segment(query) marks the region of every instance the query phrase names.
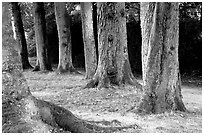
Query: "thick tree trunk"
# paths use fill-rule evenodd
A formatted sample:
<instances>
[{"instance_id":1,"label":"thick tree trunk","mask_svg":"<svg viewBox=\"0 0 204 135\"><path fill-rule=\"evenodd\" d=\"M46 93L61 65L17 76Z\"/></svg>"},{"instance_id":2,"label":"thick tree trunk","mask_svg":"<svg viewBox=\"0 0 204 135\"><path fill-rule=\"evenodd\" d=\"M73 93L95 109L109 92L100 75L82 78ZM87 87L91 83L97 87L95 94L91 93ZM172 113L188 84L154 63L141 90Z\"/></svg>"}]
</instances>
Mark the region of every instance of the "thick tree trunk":
<instances>
[{"instance_id":1,"label":"thick tree trunk","mask_svg":"<svg viewBox=\"0 0 204 135\"><path fill-rule=\"evenodd\" d=\"M36 65L34 69L34 71L42 70L43 71L48 70L52 70L50 60L49 62L48 53L48 46L46 36L46 23L45 18L44 3L42 2L35 2L34 5L34 11L35 9L34 16L35 32L36 44L37 58Z\"/></svg>"},{"instance_id":2,"label":"thick tree trunk","mask_svg":"<svg viewBox=\"0 0 204 135\"><path fill-rule=\"evenodd\" d=\"M57 26L58 31L59 43L59 61L57 71L57 73L70 72L76 71L75 70L74 66L73 68L72 60L71 41L70 24L70 18L67 12L66 11L66 3L64 2L55 2L55 14Z\"/></svg>"},{"instance_id":3,"label":"thick tree trunk","mask_svg":"<svg viewBox=\"0 0 204 135\"><path fill-rule=\"evenodd\" d=\"M179 26L179 17L178 19L179 12L179 8L178 3L141 3L141 18L144 20L141 20L143 42L142 46L146 53L144 54L146 55L142 62L145 63L143 66L145 72L142 74L145 74L143 79L144 81L144 89L145 93L143 97L138 110L142 112L151 113L160 113L171 110L176 110L185 111L186 109L182 101L182 97L181 93L179 68L178 53L178 48ZM151 28L151 30L143 30L146 28ZM153 20L152 25L150 20Z\"/></svg>"},{"instance_id":4,"label":"thick tree trunk","mask_svg":"<svg viewBox=\"0 0 204 135\"><path fill-rule=\"evenodd\" d=\"M97 67L97 60L96 51L95 42L93 26L93 12L92 3L90 2L81 2L81 14L82 22L83 40L84 44L85 62L86 73L85 77L86 79L90 79L93 78L94 75Z\"/></svg>"},{"instance_id":5,"label":"thick tree trunk","mask_svg":"<svg viewBox=\"0 0 204 135\"><path fill-rule=\"evenodd\" d=\"M53 104L45 101L39 100L32 96L26 81L22 73L22 67L19 60L20 59L18 53L14 50L14 46L13 42L14 40L11 35L12 35L12 30L11 25L9 21L8 3L3 2L2 5L2 66L2 132L7 133L47 133L54 132L52 133L61 132L75 132L79 133L98 132L113 132L121 129L132 128L138 125L134 125L125 127L101 127L90 123L84 120L80 119L75 116L69 111L63 108Z\"/></svg>"},{"instance_id":6,"label":"thick tree trunk","mask_svg":"<svg viewBox=\"0 0 204 135\"><path fill-rule=\"evenodd\" d=\"M53 132L61 132L61 128L69 132L94 132L93 129L88 129L90 128L98 127L93 125L92 125L85 121L80 119L75 116L69 111L61 107L55 105L51 103L39 100L32 96L29 89L26 81L22 73L18 53L14 50L13 45L3 41L3 45L2 78L2 131L8 133L8 132L19 133L24 133L35 132L39 133L48 132L46 133ZM4 30L4 34L8 32L8 29Z\"/></svg>"},{"instance_id":7,"label":"thick tree trunk","mask_svg":"<svg viewBox=\"0 0 204 135\"><path fill-rule=\"evenodd\" d=\"M98 85L98 87L106 87L110 84L117 85L126 84L124 83L132 84L136 85L141 88L141 86L136 80L132 74L131 69L129 63L127 45L126 19L125 14L125 3L97 3L98 21L98 47L99 57L98 66L95 74L93 78L85 87L86 88L94 87L94 86Z\"/></svg>"},{"instance_id":8,"label":"thick tree trunk","mask_svg":"<svg viewBox=\"0 0 204 135\"><path fill-rule=\"evenodd\" d=\"M18 3L19 2L11 2L12 13L13 15L14 28L15 32L13 33L16 33L16 39L18 43L18 51L21 57L21 61L23 69L28 69L33 68L30 64L28 58L27 44L26 42L25 35L24 31L23 24L21 16L20 7Z\"/></svg>"}]
</instances>

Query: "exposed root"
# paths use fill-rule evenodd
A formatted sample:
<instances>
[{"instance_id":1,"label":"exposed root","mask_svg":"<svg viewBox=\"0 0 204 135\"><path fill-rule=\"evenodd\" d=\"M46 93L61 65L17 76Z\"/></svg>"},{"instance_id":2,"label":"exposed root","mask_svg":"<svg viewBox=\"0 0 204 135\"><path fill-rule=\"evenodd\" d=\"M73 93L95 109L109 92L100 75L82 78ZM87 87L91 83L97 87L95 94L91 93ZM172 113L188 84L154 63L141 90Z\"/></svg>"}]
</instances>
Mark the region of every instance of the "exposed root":
<instances>
[{"instance_id":1,"label":"exposed root","mask_svg":"<svg viewBox=\"0 0 204 135\"><path fill-rule=\"evenodd\" d=\"M93 79L89 81L84 88L84 89L87 88L93 88L97 86L98 84L98 80L95 80Z\"/></svg>"},{"instance_id":2,"label":"exposed root","mask_svg":"<svg viewBox=\"0 0 204 135\"><path fill-rule=\"evenodd\" d=\"M84 88L92 88L97 87L99 88L106 87L110 84L111 85L116 85L120 86L122 82L122 84L127 84L135 86L139 89L142 90L142 85L139 83L138 83L136 79L129 78L131 77L129 76L127 77L126 75L121 83L120 83L116 81L116 77L114 80L113 77L111 81L111 79L107 77L107 78L100 81L99 82L99 77L94 77L94 79L92 79L88 82Z\"/></svg>"},{"instance_id":3,"label":"exposed root","mask_svg":"<svg viewBox=\"0 0 204 135\"><path fill-rule=\"evenodd\" d=\"M168 106L167 108L167 105L161 109L157 109L159 108L155 106L158 105L154 102L156 102L156 100L153 95L154 94L149 93L145 93L142 98L139 105L135 111L134 112L138 114L149 114L154 113L154 114L158 113L162 113L166 111L177 111L186 112L187 110L184 105L182 101L177 97L174 98L174 105L169 108Z\"/></svg>"},{"instance_id":4,"label":"exposed root","mask_svg":"<svg viewBox=\"0 0 204 135\"><path fill-rule=\"evenodd\" d=\"M119 86L123 84L128 84L136 86L138 89L142 90L142 86L136 79L132 73L128 59L127 61L126 59L123 67L123 75L120 80L117 75L118 75L117 71L115 69L111 69L107 70L107 73L108 74L104 74L102 75L98 73L101 72L98 68L98 70L96 72L92 80L89 81L84 88L93 88L97 86L99 88L106 87L110 85L115 85ZM102 71L104 72L106 72L106 71Z\"/></svg>"},{"instance_id":5,"label":"exposed root","mask_svg":"<svg viewBox=\"0 0 204 135\"><path fill-rule=\"evenodd\" d=\"M176 96L174 100L175 102L175 106L176 104L175 109L176 110L178 110L182 112L186 112L187 110L184 104L181 99L180 99L177 97Z\"/></svg>"},{"instance_id":6,"label":"exposed root","mask_svg":"<svg viewBox=\"0 0 204 135\"><path fill-rule=\"evenodd\" d=\"M143 86L134 78L135 79L130 78L128 80L127 78L127 83L131 85L135 86L139 89L142 90Z\"/></svg>"},{"instance_id":7,"label":"exposed root","mask_svg":"<svg viewBox=\"0 0 204 135\"><path fill-rule=\"evenodd\" d=\"M97 123L102 123L104 125L109 125L115 122L115 121L121 123L121 122L115 120L111 121L106 121L102 120L104 121L88 121L89 123L93 123L88 127L91 128L95 131L97 131L101 133L101 132L106 133L117 132L115 131L122 130L132 128L137 129L135 128L141 129L141 127L136 124L127 126L122 126L108 127L103 127L95 125Z\"/></svg>"},{"instance_id":8,"label":"exposed root","mask_svg":"<svg viewBox=\"0 0 204 135\"><path fill-rule=\"evenodd\" d=\"M139 89L142 90L142 86L137 80L134 76L131 70L130 64L128 60L126 60L124 64L124 82L125 82L131 85L135 86Z\"/></svg>"},{"instance_id":9,"label":"exposed root","mask_svg":"<svg viewBox=\"0 0 204 135\"><path fill-rule=\"evenodd\" d=\"M111 132L114 132L118 130L121 130L131 128L136 128L140 127L137 125L133 125L121 127L104 127L98 126L94 123L98 123L96 122L91 122L83 120L78 118L69 111L61 107L55 105L51 103L44 101L35 99L37 107L40 109L40 114L43 121L48 124L52 126L61 128L67 131L69 131L75 133L84 133L103 132L107 133Z\"/></svg>"}]
</instances>

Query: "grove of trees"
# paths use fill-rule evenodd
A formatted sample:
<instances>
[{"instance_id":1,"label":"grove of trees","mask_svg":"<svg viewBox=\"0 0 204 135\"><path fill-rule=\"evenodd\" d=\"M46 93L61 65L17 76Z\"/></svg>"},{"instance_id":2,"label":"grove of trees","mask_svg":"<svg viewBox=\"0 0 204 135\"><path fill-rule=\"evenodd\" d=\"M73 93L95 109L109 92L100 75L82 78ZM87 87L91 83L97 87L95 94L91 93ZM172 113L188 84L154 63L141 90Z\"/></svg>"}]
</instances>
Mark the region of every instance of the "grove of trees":
<instances>
[{"instance_id":1,"label":"grove of trees","mask_svg":"<svg viewBox=\"0 0 204 135\"><path fill-rule=\"evenodd\" d=\"M79 19L82 23L81 28L85 66L87 84L83 88L91 88L95 87L102 88L108 88L113 86L134 85L136 91L141 89L144 93L141 98L140 105L137 109L139 113L152 113L156 114L168 111L181 111L185 112L187 110L182 100L181 87L181 76L179 66L179 39L180 35L179 30L179 24L181 24L181 14L179 17L179 3L175 2L161 2L129 3L122 2L72 3L60 2L50 3L36 2L29 4L15 2L9 3L2 3L2 28L3 50L2 54L3 58L2 63L2 109L3 115L2 128L3 132L59 132L63 129L69 132L97 132L101 130L112 131L118 128L108 128L100 127L78 118L69 111L52 103L37 99L31 94L30 90L21 70L24 69L32 68L28 60L28 53L25 32L27 28L23 23L32 13L33 19L33 24L29 34L35 37L37 60L33 71L50 71L55 70L52 66L51 44L49 44L49 35L48 37L46 18L50 17L55 23L57 32L58 64L56 72L62 74L68 72L68 73L77 72L73 64L73 48L74 38L79 39L79 37L74 37L73 33L71 29L73 25L72 23L73 15L80 14ZM129 54L132 50L128 46L128 27L127 22L132 20L134 21L139 20L142 42L140 50L134 53L141 52L142 73L143 85L138 82L133 73L132 68L135 63L131 63ZM17 37L16 41L18 45L18 54L15 50L15 41L12 36L12 27L10 23L13 17L15 30ZM27 6L35 12L25 10L27 14L23 17L20 9ZM197 14L191 15L199 20L200 11L196 10ZM80 13L75 9L80 5ZM128 12L126 7L128 5ZM96 8L97 12L93 9Z\"/></svg>"}]
</instances>

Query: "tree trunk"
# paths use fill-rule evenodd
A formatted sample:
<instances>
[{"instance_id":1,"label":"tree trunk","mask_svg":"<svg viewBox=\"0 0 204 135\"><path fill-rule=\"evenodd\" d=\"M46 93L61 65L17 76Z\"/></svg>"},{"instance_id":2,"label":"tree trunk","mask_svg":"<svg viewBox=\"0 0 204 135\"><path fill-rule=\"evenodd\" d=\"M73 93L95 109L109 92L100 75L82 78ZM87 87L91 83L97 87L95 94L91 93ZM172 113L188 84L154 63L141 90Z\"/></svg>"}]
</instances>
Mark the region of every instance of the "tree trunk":
<instances>
[{"instance_id":1,"label":"tree trunk","mask_svg":"<svg viewBox=\"0 0 204 135\"><path fill-rule=\"evenodd\" d=\"M130 66L128 57L127 42L126 22L125 9L125 3L97 3L98 21L98 45L99 59L97 69L95 74L93 78L85 87L86 88L94 87L94 86L98 85L98 87L107 87L109 84L114 85L119 85L127 83L128 84L132 84L137 86L141 88L141 85L137 82L132 73Z\"/></svg>"},{"instance_id":2,"label":"tree trunk","mask_svg":"<svg viewBox=\"0 0 204 135\"><path fill-rule=\"evenodd\" d=\"M101 127L90 123L84 120L80 119L75 116L69 111L63 108L53 104L45 101L39 100L32 96L26 81L22 73L22 67L19 60L20 59L18 54L14 48L14 40L11 35L12 35L12 28L9 20L8 3L3 2L2 5L2 132L5 133L45 133L68 132L80 133L99 132L113 132L119 130L136 127L138 125L133 125L126 127Z\"/></svg>"},{"instance_id":3,"label":"tree trunk","mask_svg":"<svg viewBox=\"0 0 204 135\"><path fill-rule=\"evenodd\" d=\"M144 89L145 93L141 101L138 111L142 112L151 113L160 113L171 110L176 110L185 111L186 109L182 101L179 67L178 55L178 51L179 23L179 17L178 19L179 12L179 8L178 3L141 3L141 18L144 20L141 20L142 32L143 41L142 47L146 52L145 57L142 62L145 63L143 66L145 73L143 73ZM150 20L153 20L152 24ZM145 30L149 28L151 30Z\"/></svg>"},{"instance_id":4,"label":"tree trunk","mask_svg":"<svg viewBox=\"0 0 204 135\"><path fill-rule=\"evenodd\" d=\"M85 62L86 74L85 78L88 79L94 78L93 77L97 67L97 60L96 51L94 35L93 26L93 12L92 3L90 2L81 2L81 14L82 22L83 40L84 44Z\"/></svg>"},{"instance_id":5,"label":"tree trunk","mask_svg":"<svg viewBox=\"0 0 204 135\"><path fill-rule=\"evenodd\" d=\"M142 72L143 78L146 78L146 71L147 63L148 49L145 48L149 48L149 45L151 44L148 43L150 38L150 32L152 28L153 22L153 15L155 7L155 2L149 2L151 3L146 2L142 2L144 3L141 3L140 8L140 15L141 25L141 29L142 35L146 35L144 36L142 36L142 47L143 45L142 50ZM144 80L143 83L144 86L146 82Z\"/></svg>"},{"instance_id":6,"label":"tree trunk","mask_svg":"<svg viewBox=\"0 0 204 135\"><path fill-rule=\"evenodd\" d=\"M37 60L36 65L34 69L34 71L43 70L41 71L52 70L50 60L49 62L48 53L48 47L46 33L46 22L45 18L44 3L42 2L35 2L34 5L34 11L35 9L34 16L35 34L36 42Z\"/></svg>"},{"instance_id":7,"label":"tree trunk","mask_svg":"<svg viewBox=\"0 0 204 135\"><path fill-rule=\"evenodd\" d=\"M73 68L72 59L71 42L70 23L70 17L68 13L66 11L66 3L64 2L55 2L55 14L57 26L58 31L59 43L59 61L57 71L57 73L70 72L76 71L75 70L74 66Z\"/></svg>"},{"instance_id":8,"label":"tree trunk","mask_svg":"<svg viewBox=\"0 0 204 135\"><path fill-rule=\"evenodd\" d=\"M25 35L24 31L23 24L21 16L20 7L18 3L19 2L11 2L12 13L13 15L14 28L15 32L13 33L16 33L16 39L18 43L18 51L21 57L21 61L23 69L28 69L33 68L30 64L28 58L27 44L26 42Z\"/></svg>"}]
</instances>

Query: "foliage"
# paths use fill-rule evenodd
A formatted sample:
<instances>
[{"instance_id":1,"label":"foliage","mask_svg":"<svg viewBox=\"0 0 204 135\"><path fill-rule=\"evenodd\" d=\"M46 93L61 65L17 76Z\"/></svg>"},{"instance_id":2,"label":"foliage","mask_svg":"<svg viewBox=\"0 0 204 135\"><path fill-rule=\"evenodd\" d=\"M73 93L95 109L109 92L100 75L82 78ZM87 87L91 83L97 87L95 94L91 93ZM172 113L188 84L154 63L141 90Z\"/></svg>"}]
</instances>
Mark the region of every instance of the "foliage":
<instances>
[{"instance_id":1,"label":"foliage","mask_svg":"<svg viewBox=\"0 0 204 135\"><path fill-rule=\"evenodd\" d=\"M202 4L201 2L182 2L184 3L180 3L180 22L179 26L180 30L179 37L179 56L181 73L187 73L191 75L201 75L202 67L202 18L201 14L202 16L201 8Z\"/></svg>"},{"instance_id":2,"label":"foliage","mask_svg":"<svg viewBox=\"0 0 204 135\"><path fill-rule=\"evenodd\" d=\"M191 18L192 19L201 20L202 10L202 3L200 2L184 2L180 3L180 20L183 20Z\"/></svg>"},{"instance_id":3,"label":"foliage","mask_svg":"<svg viewBox=\"0 0 204 135\"><path fill-rule=\"evenodd\" d=\"M31 31L33 29L34 25L34 20L32 19L34 19L32 11L33 9L33 4L30 2L23 2L19 3L20 5L22 17L22 19L24 26L24 30L27 32Z\"/></svg>"},{"instance_id":4,"label":"foliage","mask_svg":"<svg viewBox=\"0 0 204 135\"><path fill-rule=\"evenodd\" d=\"M134 21L139 22L140 18L140 3L138 2L126 2L126 8L125 6L126 10L127 23L130 22Z\"/></svg>"}]
</instances>

